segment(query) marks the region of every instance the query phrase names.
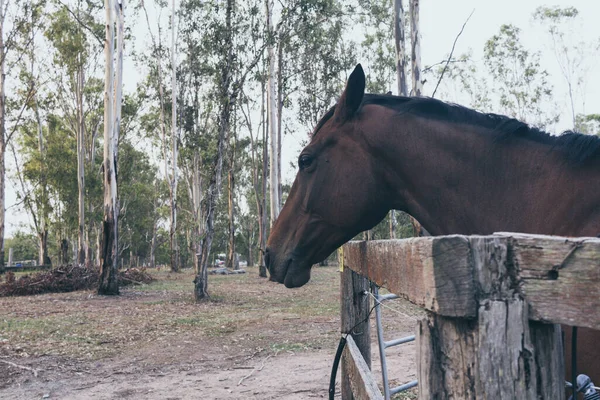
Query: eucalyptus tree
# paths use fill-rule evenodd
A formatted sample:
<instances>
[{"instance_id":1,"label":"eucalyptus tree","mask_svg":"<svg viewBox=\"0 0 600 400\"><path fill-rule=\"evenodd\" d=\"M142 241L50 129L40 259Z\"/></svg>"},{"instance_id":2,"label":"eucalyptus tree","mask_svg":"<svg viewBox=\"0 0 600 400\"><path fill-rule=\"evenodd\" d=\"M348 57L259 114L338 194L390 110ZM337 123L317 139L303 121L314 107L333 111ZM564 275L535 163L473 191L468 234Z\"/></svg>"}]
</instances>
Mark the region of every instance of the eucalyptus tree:
<instances>
[{"instance_id":1,"label":"eucalyptus tree","mask_svg":"<svg viewBox=\"0 0 600 400\"><path fill-rule=\"evenodd\" d=\"M119 217L119 248L118 253L119 259L128 259L129 265L137 265L140 259L150 265L155 258L156 247L159 241L158 232L160 193L162 189L156 187L157 168L152 164L148 154L136 148L133 139L122 138L119 146L118 169ZM165 186L164 191L168 191Z\"/></svg>"},{"instance_id":2,"label":"eucalyptus tree","mask_svg":"<svg viewBox=\"0 0 600 400\"><path fill-rule=\"evenodd\" d=\"M124 0L105 0L105 11L106 15L105 28L105 41L104 45L105 55L104 126L104 158L103 162L104 180L104 210L102 236L99 254L100 272L98 294L113 295L119 294L118 280L119 252L119 226L118 222L119 214L119 205L117 199L117 170L119 138L122 112L123 61L124 39ZM117 28L117 55L115 64L115 24Z\"/></svg>"},{"instance_id":3,"label":"eucalyptus tree","mask_svg":"<svg viewBox=\"0 0 600 400\"><path fill-rule=\"evenodd\" d=\"M412 83L411 96L421 96L423 91L423 82L421 78L421 52L420 39L419 8L419 0L409 0L410 27L411 31L411 73Z\"/></svg>"},{"instance_id":4,"label":"eucalyptus tree","mask_svg":"<svg viewBox=\"0 0 600 400\"><path fill-rule=\"evenodd\" d=\"M553 107L552 86L548 80L550 74L540 65L540 52L532 52L526 49L520 41L520 29L513 25L502 25L498 33L487 41L484 48L484 61L493 83L491 91L499 97L499 104L501 112L524 121L541 128L558 120L558 114L554 112L548 113L543 112L546 106Z\"/></svg>"},{"instance_id":5,"label":"eucalyptus tree","mask_svg":"<svg viewBox=\"0 0 600 400\"><path fill-rule=\"evenodd\" d=\"M25 153L23 165L18 165L21 160L15 159L16 173L24 208L30 216L37 235L39 252L38 262L41 266L51 264L48 252L48 232L50 205L45 171L47 162L45 147L44 127L41 108L46 106L43 80L47 78L40 73L45 69L43 63L47 60L40 60L40 42L44 38L39 35L44 30L46 1L32 1L23 8L23 15L19 29L20 34L15 43L15 47L21 54L14 67L19 70L19 90L20 98L16 103L23 103L20 126L20 144ZM45 103L40 106L40 102Z\"/></svg>"},{"instance_id":6,"label":"eucalyptus tree","mask_svg":"<svg viewBox=\"0 0 600 400\"><path fill-rule=\"evenodd\" d=\"M213 172L208 183L206 198L206 221L205 234L202 240L199 267L195 280L194 297L198 301L208 297L208 283L206 272L208 268L212 243L214 235L215 207L221 191L222 175L225 144L230 127L232 106L237 96L233 74L237 71L234 62L234 28L233 21L235 10L235 0L227 0L225 9L224 24L220 21L214 21L213 27L215 34L215 47L220 50L216 53L217 64L215 69L216 81L215 90L217 97L217 142L216 151L212 163ZM214 11L219 11L216 6Z\"/></svg>"},{"instance_id":7,"label":"eucalyptus tree","mask_svg":"<svg viewBox=\"0 0 600 400\"><path fill-rule=\"evenodd\" d=\"M264 71L264 63L262 63L263 68L258 71L253 82L260 88L261 98L260 103L254 101L248 96L244 94L242 97L240 109L243 116L242 120L247 132L250 143L250 156L249 160L250 173L251 191L255 201L249 205L250 210L255 207L256 220L258 227L258 241L257 241L259 252L258 264L260 277L267 277L264 255L266 247L268 222L268 205L267 198L268 176L268 164L269 160L268 151L268 138L266 122L266 89L266 81ZM258 113L251 111L256 109L256 103L258 103ZM258 114L258 122L256 123L254 117ZM249 234L247 243L251 242Z\"/></svg>"},{"instance_id":8,"label":"eucalyptus tree","mask_svg":"<svg viewBox=\"0 0 600 400\"><path fill-rule=\"evenodd\" d=\"M577 127L579 113L583 112L586 77L594 63L598 62L598 55L600 48L600 41L595 42L581 38L586 37L578 29L580 22L579 11L574 7L567 7L563 8L556 6L551 7L541 6L534 11L533 18L546 29L551 39L551 49L567 88L567 94L573 129Z\"/></svg>"},{"instance_id":9,"label":"eucalyptus tree","mask_svg":"<svg viewBox=\"0 0 600 400\"><path fill-rule=\"evenodd\" d=\"M177 125L177 53L175 37L176 37L176 13L175 0L172 0L171 19L171 100L171 138L172 156L171 161L172 165L172 169L170 185L171 205L170 245L171 247L171 270L175 272L179 271L179 247L177 241L177 199L178 177L178 153L179 131Z\"/></svg>"},{"instance_id":10,"label":"eucalyptus tree","mask_svg":"<svg viewBox=\"0 0 600 400\"><path fill-rule=\"evenodd\" d=\"M304 43L300 38L305 37L314 31L318 35L320 25L328 25L338 23L344 14L344 7L342 2L335 0L288 0L275 3L269 0L265 0L265 19L268 56L267 81L267 109L270 145L270 205L271 225L277 216L281 207L282 193L281 170L281 146L285 125L284 108L288 107L291 97L299 88L299 77L301 70L297 62L300 52L311 44ZM321 52L315 55L315 62L326 53ZM278 16L277 22L274 15Z\"/></svg>"},{"instance_id":11,"label":"eucalyptus tree","mask_svg":"<svg viewBox=\"0 0 600 400\"><path fill-rule=\"evenodd\" d=\"M85 166L86 160L91 168L95 162L95 146L101 119L100 110L102 110L102 91L96 68L103 44L100 38L103 26L95 19L99 9L97 4L92 2L77 2L73 10L62 3L50 16L50 22L45 34L52 45L54 52L54 67L58 73L54 74L52 84L56 87L57 103L70 129L77 139L78 225L78 239L77 262L81 264L86 262L91 262L89 239L91 229L86 232L85 207L86 181ZM90 211L95 210L89 203ZM90 147L86 149L86 142Z\"/></svg>"},{"instance_id":12,"label":"eucalyptus tree","mask_svg":"<svg viewBox=\"0 0 600 400\"><path fill-rule=\"evenodd\" d=\"M10 65L20 58L20 52L14 52L24 25L26 25L29 14L26 10L27 5L26 1L21 1L0 0L0 270L4 269L5 257L4 245L5 227L5 188L6 172L5 167L6 149L13 135L16 131L26 104L19 105L13 114L11 108L7 106L7 94L6 81L7 75L12 76L13 71ZM9 59L14 56L13 60Z\"/></svg>"},{"instance_id":13,"label":"eucalyptus tree","mask_svg":"<svg viewBox=\"0 0 600 400\"><path fill-rule=\"evenodd\" d=\"M385 93L392 90L392 85L397 69L397 59L394 36L396 32L395 21L395 10L391 0L363 0L359 2L361 10L358 22L363 26L365 31L364 38L360 44L361 53L361 59L365 60L370 72L367 84L366 91L373 93Z\"/></svg>"},{"instance_id":14,"label":"eucalyptus tree","mask_svg":"<svg viewBox=\"0 0 600 400\"><path fill-rule=\"evenodd\" d=\"M281 136L280 132L277 128L281 117L280 112L278 116L279 102L276 93L276 82L277 78L275 65L276 61L274 49L274 42L276 38L273 21L273 13L274 1L270 0L265 0L265 11L268 43L267 48L268 59L267 88L267 98L268 122L270 142L270 169L269 173L270 181L270 225L272 226L277 218L281 207L280 195L281 175L280 170L281 166L279 141L281 141ZM279 48L283 48L281 44Z\"/></svg>"},{"instance_id":15,"label":"eucalyptus tree","mask_svg":"<svg viewBox=\"0 0 600 400\"><path fill-rule=\"evenodd\" d=\"M183 39L180 55L188 73L181 73L181 80L187 84L189 95L185 96L186 100L196 104L195 109L200 110L196 116L191 112L193 129L184 128L184 138L190 133L197 137L206 135L208 140L195 140L199 143L205 142L209 148L202 149L198 147L199 155L203 155L199 162L208 173L203 183L201 234L199 245L194 294L197 301L207 297L207 272L213 240L215 235L216 208L221 195L225 154L226 147L230 137L237 103L248 74L253 71L261 57L264 46L256 51L245 52L245 35L254 20L246 17L259 13L255 2L237 3L233 0L228 0L223 8L220 2L207 2L200 4L193 1L181 2L180 31ZM202 73L196 77L190 75L190 70ZM196 97L199 92L206 95ZM197 68L186 67L196 64ZM197 24L199 20L203 21L202 25ZM201 132L203 125L206 130Z\"/></svg>"}]
</instances>

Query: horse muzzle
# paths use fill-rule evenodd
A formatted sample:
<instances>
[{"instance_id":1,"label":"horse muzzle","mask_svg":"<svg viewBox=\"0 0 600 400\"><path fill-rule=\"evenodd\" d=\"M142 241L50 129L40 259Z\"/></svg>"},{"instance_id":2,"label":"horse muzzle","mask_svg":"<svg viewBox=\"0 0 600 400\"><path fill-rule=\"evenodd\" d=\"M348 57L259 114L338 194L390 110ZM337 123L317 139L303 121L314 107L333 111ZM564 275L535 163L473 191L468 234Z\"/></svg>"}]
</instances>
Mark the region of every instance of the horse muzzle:
<instances>
[{"instance_id":1,"label":"horse muzzle","mask_svg":"<svg viewBox=\"0 0 600 400\"><path fill-rule=\"evenodd\" d=\"M305 265L296 258L291 256L277 257L268 247L265 253L265 263L270 275L270 280L275 282L282 283L288 288L293 288L300 287L307 283L310 279L310 275L311 265Z\"/></svg>"}]
</instances>

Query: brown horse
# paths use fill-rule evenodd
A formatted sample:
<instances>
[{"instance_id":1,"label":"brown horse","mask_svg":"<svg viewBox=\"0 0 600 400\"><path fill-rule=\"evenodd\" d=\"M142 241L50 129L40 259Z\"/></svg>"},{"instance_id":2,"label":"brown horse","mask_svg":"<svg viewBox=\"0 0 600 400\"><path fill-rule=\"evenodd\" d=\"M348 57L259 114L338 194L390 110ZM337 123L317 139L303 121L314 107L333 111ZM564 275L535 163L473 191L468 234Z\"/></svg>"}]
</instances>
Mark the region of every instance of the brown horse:
<instances>
[{"instance_id":1,"label":"brown horse","mask_svg":"<svg viewBox=\"0 0 600 400\"><path fill-rule=\"evenodd\" d=\"M311 142L302 151L298 160L299 169L288 198L271 232L265 259L272 279L292 288L301 286L308 282L312 265L324 259L337 248L360 232L372 228L392 209L405 211L414 217L433 235L460 234L489 234L500 231L509 231L568 236L597 236L600 232L600 138L569 132L559 136L552 136L507 117L479 112L433 99L364 94L365 76L359 64L350 76L345 89L337 104L320 121L313 132ZM600 333L580 328L578 346L578 370L591 376L596 383L600 383Z\"/></svg>"}]
</instances>

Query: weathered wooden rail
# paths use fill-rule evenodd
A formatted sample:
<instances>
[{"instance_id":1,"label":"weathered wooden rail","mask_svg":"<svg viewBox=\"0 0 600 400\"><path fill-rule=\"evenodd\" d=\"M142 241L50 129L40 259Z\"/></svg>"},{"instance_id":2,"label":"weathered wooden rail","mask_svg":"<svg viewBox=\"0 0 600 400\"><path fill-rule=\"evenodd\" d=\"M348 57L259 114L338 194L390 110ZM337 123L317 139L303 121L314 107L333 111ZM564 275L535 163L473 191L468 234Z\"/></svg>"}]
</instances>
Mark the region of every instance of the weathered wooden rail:
<instances>
[{"instance_id":1,"label":"weathered wooden rail","mask_svg":"<svg viewBox=\"0 0 600 400\"><path fill-rule=\"evenodd\" d=\"M500 233L489 236L462 236L458 235L397 240L350 242L344 246L344 271L342 281L342 332L347 333L369 309L368 297L363 295L365 284L360 281L364 277L424 308L428 315L419 321L416 329L419 390L419 399L564 399L564 361L559 324L563 324L600 329L600 238L569 238L507 233ZM382 398L364 365L370 365L370 354L368 324L363 323L350 332L354 338L344 356L342 363L342 397L363 399ZM361 353L366 356L367 361L358 359Z\"/></svg>"}]
</instances>

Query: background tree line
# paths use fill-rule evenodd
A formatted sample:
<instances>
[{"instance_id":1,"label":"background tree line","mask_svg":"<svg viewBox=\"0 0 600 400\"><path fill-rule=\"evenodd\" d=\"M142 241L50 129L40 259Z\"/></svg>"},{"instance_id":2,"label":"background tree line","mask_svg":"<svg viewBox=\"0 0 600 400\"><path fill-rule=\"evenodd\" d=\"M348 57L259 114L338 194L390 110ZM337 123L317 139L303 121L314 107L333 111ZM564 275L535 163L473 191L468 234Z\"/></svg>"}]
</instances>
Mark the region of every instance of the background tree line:
<instances>
[{"instance_id":1,"label":"background tree line","mask_svg":"<svg viewBox=\"0 0 600 400\"><path fill-rule=\"evenodd\" d=\"M549 49L528 49L522 42L520 27L506 24L486 42L481 59L451 52L436 65L420 66L418 1L382 0L281 0L223 0L142 1L118 2L124 9L126 67L124 71L125 91L122 99L116 168L119 241L116 256L119 266L145 266L168 265L173 271L190 266L196 269L195 297L200 300L208 295L206 270L217 254L225 253L227 267L236 268L240 258L260 267L260 276L266 276L262 255L270 227L285 200L290 182L282 182L282 170L294 168L295 160L282 159L282 144L290 135L308 142L311 130L341 92L348 71L359 61L368 69L368 92L435 96L460 102L483 111L507 114L544 129L557 121L559 113L551 82L561 79L567 84L572 128L588 134L600 134L600 114L585 112L582 95L591 63L598 62L599 37L582 40L573 34L579 15L575 8L539 7L531 18L545 30L552 45ZM105 88L105 9L98 3L82 0L2 0L0 20L2 82L0 89L0 191L4 210L5 176L17 192L17 206L28 214L30 222L9 240L4 239L4 212L0 219L0 242L14 248L16 260L35 256L40 264L78 263L98 266L101 258L103 211ZM412 236L413 229L407 216L391 214L370 235L376 238ZM551 77L540 61L541 51L552 52L562 75ZM7 262L2 250L0 262Z\"/></svg>"}]
</instances>

